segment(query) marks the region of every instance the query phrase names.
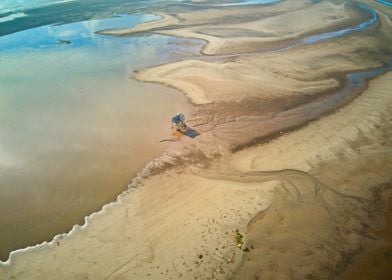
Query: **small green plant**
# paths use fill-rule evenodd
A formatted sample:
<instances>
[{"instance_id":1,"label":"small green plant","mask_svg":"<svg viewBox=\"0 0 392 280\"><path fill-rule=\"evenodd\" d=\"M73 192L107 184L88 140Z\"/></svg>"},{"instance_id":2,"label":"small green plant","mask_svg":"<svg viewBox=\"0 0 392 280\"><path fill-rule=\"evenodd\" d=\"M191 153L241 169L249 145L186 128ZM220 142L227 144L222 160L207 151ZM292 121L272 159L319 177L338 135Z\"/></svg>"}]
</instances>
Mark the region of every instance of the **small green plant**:
<instances>
[{"instance_id":1,"label":"small green plant","mask_svg":"<svg viewBox=\"0 0 392 280\"><path fill-rule=\"evenodd\" d=\"M235 234L235 240L237 247L241 249L244 243L243 239L243 235L239 232L239 229L236 229Z\"/></svg>"}]
</instances>

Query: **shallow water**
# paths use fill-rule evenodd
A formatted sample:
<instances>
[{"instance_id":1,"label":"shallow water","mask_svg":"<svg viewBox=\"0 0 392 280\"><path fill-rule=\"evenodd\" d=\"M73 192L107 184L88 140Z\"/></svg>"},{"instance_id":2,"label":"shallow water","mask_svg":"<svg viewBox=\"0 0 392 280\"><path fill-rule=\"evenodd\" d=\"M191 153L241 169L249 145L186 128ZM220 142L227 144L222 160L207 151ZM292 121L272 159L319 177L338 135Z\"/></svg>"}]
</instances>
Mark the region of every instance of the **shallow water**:
<instances>
[{"instance_id":1,"label":"shallow water","mask_svg":"<svg viewBox=\"0 0 392 280\"><path fill-rule=\"evenodd\" d=\"M118 1L113 4L109 1L97 1L103 5L94 5L87 14L81 1L57 1L52 5L47 1L37 1L28 5L13 6L12 0L8 5L0 6L0 36L0 54L0 214L0 260L6 260L10 251L49 240L56 234L68 231L74 224L82 222L83 217L99 209L105 204L114 200L119 193L126 188L130 180L149 161L160 154L168 144L158 142L160 138L168 136L170 116L177 111L187 112L191 109L183 96L173 89L137 82L129 78L134 70L195 54L201 47L202 41L174 38L160 35L124 37L113 37L95 34L97 30L130 27L138 23L156 19L155 15L115 14L116 10L135 10L134 3L143 7L160 1ZM274 0L258 1L239 1L231 5L243 5L278 2ZM100 18L96 20L79 21L86 18ZM189 1L167 1L173 3L185 3ZM63 13L71 9L72 15ZM69 23L61 25L54 25L50 23Z\"/></svg>"},{"instance_id":2,"label":"shallow water","mask_svg":"<svg viewBox=\"0 0 392 280\"><path fill-rule=\"evenodd\" d=\"M310 44L342 36L355 31L360 31L365 29L376 23L377 19L377 14L374 9L362 4L357 4L357 7L361 9L370 13L371 14L371 18L370 19L359 24L353 27L345 28L335 31L318 34L309 36L303 39L302 44Z\"/></svg>"},{"instance_id":3,"label":"shallow water","mask_svg":"<svg viewBox=\"0 0 392 280\"><path fill-rule=\"evenodd\" d=\"M238 1L234 1L227 3L219 3L219 1L209 1L197 3L196 2L184 1L177 1L180 2L186 5L195 6L199 6L220 7L233 7L237 6L256 5L261 5L274 4L282 1L280 0L240 0Z\"/></svg>"},{"instance_id":4,"label":"shallow water","mask_svg":"<svg viewBox=\"0 0 392 280\"><path fill-rule=\"evenodd\" d=\"M388 6L392 7L392 2L384 0L376 0L376 1L385 5Z\"/></svg>"},{"instance_id":5,"label":"shallow water","mask_svg":"<svg viewBox=\"0 0 392 280\"><path fill-rule=\"evenodd\" d=\"M282 0L244 0L242 1L234 1L233 3L217 4L209 4L212 6L228 7L233 6L252 5L263 4L270 4L279 2Z\"/></svg>"},{"instance_id":6,"label":"shallow water","mask_svg":"<svg viewBox=\"0 0 392 280\"><path fill-rule=\"evenodd\" d=\"M170 134L170 116L179 111L188 112L190 108L184 97L177 91L160 86L137 82L129 78L133 70L177 58L199 49L200 45L193 40L179 39L156 35L141 37L113 37L95 34L100 29L125 27L156 18L152 15L121 15L114 18L88 21L56 26L45 26L0 37L0 214L0 260L6 260L10 251L49 240L56 234L68 231L74 224L82 222L83 217L99 209L105 204L114 200L119 193L126 188L131 178L151 160L162 152L167 144L159 143L159 139Z\"/></svg>"}]
</instances>

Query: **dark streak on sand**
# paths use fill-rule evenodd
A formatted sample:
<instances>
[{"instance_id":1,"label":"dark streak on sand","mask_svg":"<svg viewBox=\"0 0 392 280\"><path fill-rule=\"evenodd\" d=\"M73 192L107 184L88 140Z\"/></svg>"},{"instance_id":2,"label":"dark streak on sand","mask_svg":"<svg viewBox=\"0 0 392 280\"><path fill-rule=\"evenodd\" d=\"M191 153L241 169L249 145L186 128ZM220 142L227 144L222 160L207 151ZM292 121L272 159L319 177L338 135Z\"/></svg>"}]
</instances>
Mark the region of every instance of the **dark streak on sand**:
<instances>
[{"instance_id":1,"label":"dark streak on sand","mask_svg":"<svg viewBox=\"0 0 392 280\"><path fill-rule=\"evenodd\" d=\"M346 80L343 87L334 93L317 98L313 101L300 105L297 107L277 113L272 119L267 121L266 124L265 135L261 135L253 140L252 142L237 146L232 150L235 152L256 144L265 142L278 136L282 133L294 130L322 116L335 111L339 108L345 106L353 100L367 88L367 80L374 78L388 71L392 71L392 61L386 66L377 68L356 73L346 75ZM271 121L275 124L270 126L276 128L272 131L266 127L268 127Z\"/></svg>"}]
</instances>

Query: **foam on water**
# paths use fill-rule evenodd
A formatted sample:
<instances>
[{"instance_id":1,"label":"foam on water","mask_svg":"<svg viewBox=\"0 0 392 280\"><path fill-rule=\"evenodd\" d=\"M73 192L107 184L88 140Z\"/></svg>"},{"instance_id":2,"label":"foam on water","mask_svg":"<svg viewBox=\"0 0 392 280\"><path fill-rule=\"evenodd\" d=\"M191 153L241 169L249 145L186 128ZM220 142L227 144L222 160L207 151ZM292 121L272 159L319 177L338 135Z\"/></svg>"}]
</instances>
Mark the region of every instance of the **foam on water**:
<instances>
[{"instance_id":1,"label":"foam on water","mask_svg":"<svg viewBox=\"0 0 392 280\"><path fill-rule=\"evenodd\" d=\"M149 176L155 169L160 169L167 164L172 164L174 159L170 156L165 153L161 156L156 158L150 162L133 178L128 186L127 190L120 193L117 197L115 201L103 205L101 209L88 215L84 217L84 221L82 225L75 224L69 232L59 234L55 235L51 241L45 241L39 244L34 245L12 251L6 261L0 261L0 265L7 266L12 265L12 260L16 255L21 254L37 249L42 248L49 247L56 244L56 242L64 238L69 238L76 234L80 231L85 230L94 218L104 215L108 210L114 207L121 205L126 198L136 192L140 181Z\"/></svg>"},{"instance_id":2,"label":"foam on water","mask_svg":"<svg viewBox=\"0 0 392 280\"><path fill-rule=\"evenodd\" d=\"M11 21L18 18L25 17L26 15L25 13L19 12L18 13L14 13L10 15L2 17L0 17L0 23L7 22L7 21Z\"/></svg>"}]
</instances>

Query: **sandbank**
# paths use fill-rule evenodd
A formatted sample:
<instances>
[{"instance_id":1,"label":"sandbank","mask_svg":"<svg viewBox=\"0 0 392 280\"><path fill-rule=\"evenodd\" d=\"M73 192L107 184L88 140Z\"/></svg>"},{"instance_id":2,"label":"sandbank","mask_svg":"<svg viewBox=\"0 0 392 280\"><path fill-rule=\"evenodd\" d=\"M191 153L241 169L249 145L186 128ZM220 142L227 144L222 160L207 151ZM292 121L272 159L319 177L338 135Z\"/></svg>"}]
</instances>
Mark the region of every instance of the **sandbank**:
<instances>
[{"instance_id":1,"label":"sandbank","mask_svg":"<svg viewBox=\"0 0 392 280\"><path fill-rule=\"evenodd\" d=\"M134 27L130 28L117 29L113 29L101 30L97 32L98 34L107 35L127 35L146 31L164 26L168 26L169 25L178 23L178 20L174 17L167 14L163 14L157 13L157 15L161 16L161 19L157 20L149 21L144 23L138 24Z\"/></svg>"}]
</instances>

